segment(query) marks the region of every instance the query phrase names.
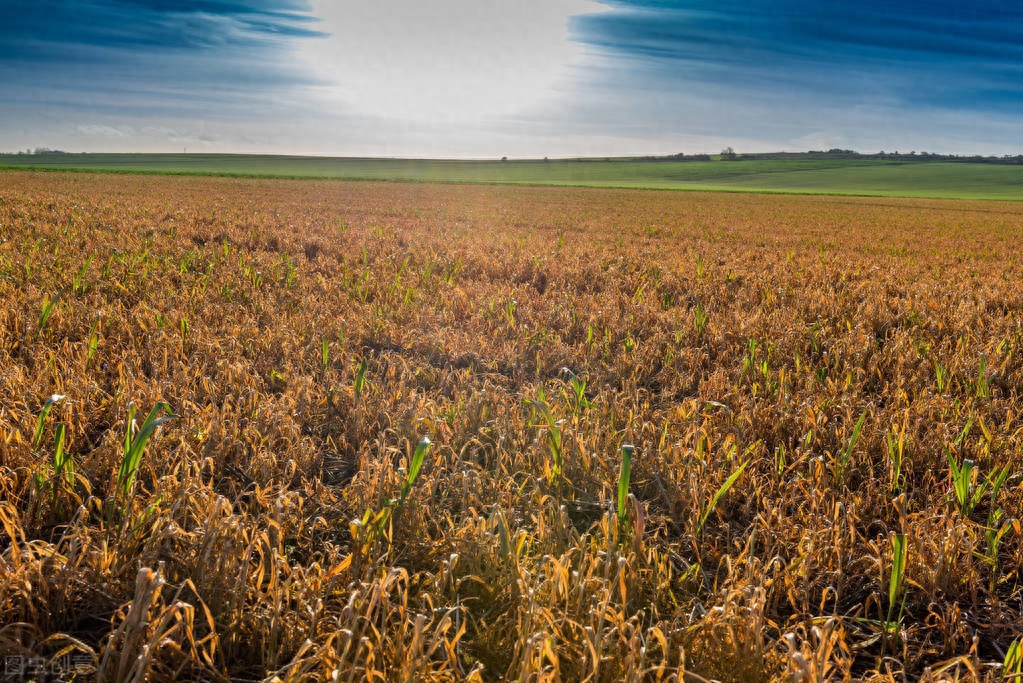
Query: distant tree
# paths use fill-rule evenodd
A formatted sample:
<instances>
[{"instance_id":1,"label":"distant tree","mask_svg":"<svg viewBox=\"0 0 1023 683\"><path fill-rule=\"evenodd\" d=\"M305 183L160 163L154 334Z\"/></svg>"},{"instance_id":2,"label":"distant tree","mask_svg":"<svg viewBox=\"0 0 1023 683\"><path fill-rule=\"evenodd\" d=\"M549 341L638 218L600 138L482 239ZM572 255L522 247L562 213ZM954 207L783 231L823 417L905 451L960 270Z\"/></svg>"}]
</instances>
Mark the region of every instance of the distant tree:
<instances>
[{"instance_id":1,"label":"distant tree","mask_svg":"<svg viewBox=\"0 0 1023 683\"><path fill-rule=\"evenodd\" d=\"M722 150L721 155L722 160L735 160L737 156L736 152L734 150L730 145Z\"/></svg>"},{"instance_id":2,"label":"distant tree","mask_svg":"<svg viewBox=\"0 0 1023 683\"><path fill-rule=\"evenodd\" d=\"M508 157L507 156L503 156L501 159L502 162L506 162L508 159Z\"/></svg>"}]
</instances>

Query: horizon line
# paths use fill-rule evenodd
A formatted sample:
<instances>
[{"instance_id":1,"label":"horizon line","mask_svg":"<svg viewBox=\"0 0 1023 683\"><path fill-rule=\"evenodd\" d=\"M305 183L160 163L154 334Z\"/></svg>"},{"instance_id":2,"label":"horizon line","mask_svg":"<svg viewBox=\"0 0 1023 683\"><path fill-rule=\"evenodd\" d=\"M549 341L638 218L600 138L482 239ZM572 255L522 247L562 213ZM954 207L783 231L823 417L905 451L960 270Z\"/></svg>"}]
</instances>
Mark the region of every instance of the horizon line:
<instances>
[{"instance_id":1,"label":"horizon line","mask_svg":"<svg viewBox=\"0 0 1023 683\"><path fill-rule=\"evenodd\" d=\"M441 157L302 154L251 152L191 152L184 150L180 152L116 151L74 151L39 147L12 151L0 151L1 157L34 157L73 155L146 156L222 156L339 160L457 162L531 162L586 161L603 162L657 160L669 161L708 156L716 159L731 153L734 159L742 157L759 157L775 155L840 155L869 157L914 157L923 160L933 157L937 160L948 159L988 159L995 160L1023 158L1023 153L983 154L977 153L963 154L917 150L906 152L881 150L874 152L838 148L799 150L781 150L745 152L728 148L715 152L680 152L656 154L571 156L538 157L534 156Z\"/></svg>"}]
</instances>

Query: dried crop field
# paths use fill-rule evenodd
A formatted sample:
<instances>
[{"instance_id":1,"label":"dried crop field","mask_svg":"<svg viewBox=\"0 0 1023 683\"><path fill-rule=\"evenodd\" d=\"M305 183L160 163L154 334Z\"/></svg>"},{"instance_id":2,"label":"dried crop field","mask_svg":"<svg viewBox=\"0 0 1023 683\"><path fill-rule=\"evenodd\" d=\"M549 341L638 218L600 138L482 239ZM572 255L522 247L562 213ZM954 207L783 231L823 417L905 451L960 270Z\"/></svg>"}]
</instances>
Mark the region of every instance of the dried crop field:
<instances>
[{"instance_id":1,"label":"dried crop field","mask_svg":"<svg viewBox=\"0 0 1023 683\"><path fill-rule=\"evenodd\" d=\"M1023 203L46 174L0 174L0 652L77 663L82 679L131 680L689 680L997 680L1019 668L1023 574Z\"/></svg>"}]
</instances>

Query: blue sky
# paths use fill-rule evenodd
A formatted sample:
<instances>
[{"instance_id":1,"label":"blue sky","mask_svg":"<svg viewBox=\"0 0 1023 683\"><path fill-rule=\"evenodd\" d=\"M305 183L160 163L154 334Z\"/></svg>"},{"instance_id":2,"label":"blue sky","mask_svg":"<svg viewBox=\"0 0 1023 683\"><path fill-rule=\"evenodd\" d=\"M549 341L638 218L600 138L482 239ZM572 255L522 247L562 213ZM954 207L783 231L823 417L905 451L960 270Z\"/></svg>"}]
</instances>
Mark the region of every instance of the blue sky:
<instances>
[{"instance_id":1,"label":"blue sky","mask_svg":"<svg viewBox=\"0 0 1023 683\"><path fill-rule=\"evenodd\" d=\"M512 3L463 0L0 0L0 89L6 94L0 112L0 151L44 146L75 151L182 151L453 157L610 155L715 152L728 144L741 152L830 148L999 154L1023 154L1023 4L1016 2L805 1L521 0Z\"/></svg>"}]
</instances>

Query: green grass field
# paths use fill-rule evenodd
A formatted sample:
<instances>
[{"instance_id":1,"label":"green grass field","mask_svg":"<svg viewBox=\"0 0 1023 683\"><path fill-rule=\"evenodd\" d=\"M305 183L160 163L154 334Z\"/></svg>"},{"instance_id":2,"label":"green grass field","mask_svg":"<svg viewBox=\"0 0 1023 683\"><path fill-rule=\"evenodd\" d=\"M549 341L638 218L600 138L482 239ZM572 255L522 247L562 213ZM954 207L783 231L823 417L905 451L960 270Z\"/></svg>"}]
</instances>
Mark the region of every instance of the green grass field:
<instances>
[{"instance_id":1,"label":"green grass field","mask_svg":"<svg viewBox=\"0 0 1023 683\"><path fill-rule=\"evenodd\" d=\"M406 182L485 183L728 191L993 199L1023 199L1023 165L988 164L922 160L902 161L877 159L767 158L737 161L640 161L632 159L473 161L340 158L251 155L189 154L49 154L41 155L0 155L0 167L108 172L401 181Z\"/></svg>"}]
</instances>

